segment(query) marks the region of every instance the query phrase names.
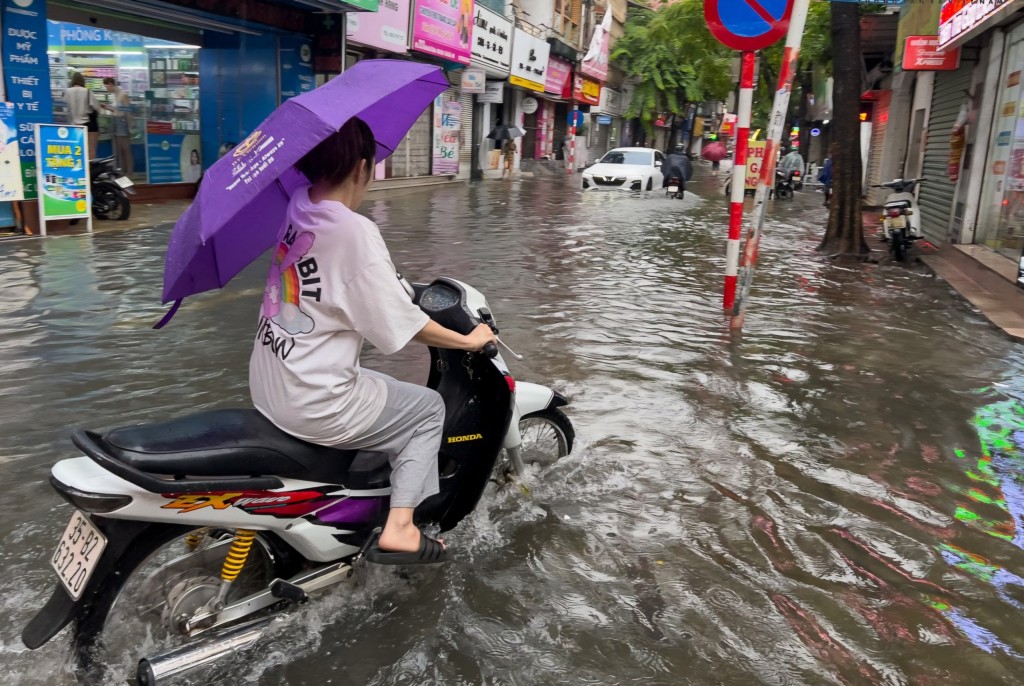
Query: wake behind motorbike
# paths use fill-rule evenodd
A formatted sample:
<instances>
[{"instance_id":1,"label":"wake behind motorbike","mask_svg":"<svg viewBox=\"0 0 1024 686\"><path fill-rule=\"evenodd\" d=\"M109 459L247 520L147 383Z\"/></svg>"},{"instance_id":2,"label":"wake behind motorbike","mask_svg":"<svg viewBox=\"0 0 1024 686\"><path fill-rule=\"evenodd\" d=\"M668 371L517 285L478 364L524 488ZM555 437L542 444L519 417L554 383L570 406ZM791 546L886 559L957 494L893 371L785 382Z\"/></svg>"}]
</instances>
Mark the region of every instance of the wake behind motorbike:
<instances>
[{"instance_id":1,"label":"wake behind motorbike","mask_svg":"<svg viewBox=\"0 0 1024 686\"><path fill-rule=\"evenodd\" d=\"M882 218L883 240L888 242L893 259L903 262L914 241L924 238L921 228L920 215L917 210L915 191L918 185L928 179L896 179L887 183L873 185L877 188L887 188L891 190L884 201Z\"/></svg>"},{"instance_id":2,"label":"wake behind motorbike","mask_svg":"<svg viewBox=\"0 0 1024 686\"><path fill-rule=\"evenodd\" d=\"M125 220L129 218L131 210L129 195L135 193L133 182L118 168L114 157L94 159L89 162L93 217L101 219Z\"/></svg>"},{"instance_id":3,"label":"wake behind motorbike","mask_svg":"<svg viewBox=\"0 0 1024 686\"><path fill-rule=\"evenodd\" d=\"M23 630L22 640L30 650L42 646L68 625L73 623L73 642L84 679L102 679L108 663L136 650L140 637L150 635L158 641L159 652L141 657L137 670L139 684L151 684L189 671L258 641L285 610L349 578L382 527L389 508L390 466L385 454L317 446L284 434L254 409L229 409L190 415L163 423L124 427L102 434L78 428L71 438L85 456L62 460L52 468L51 485L75 509L50 561L59 579L49 601ZM431 348L428 386L440 392L447 411L439 458L440 492L423 502L415 511L415 522L429 532L450 530L474 510L489 484L524 475L527 463L546 467L572 451L575 430L561 409L568 401L544 386L515 381L497 348L491 344L481 353ZM438 323L466 334L481 322L498 329L483 294L463 282L441 278L411 288L415 302Z\"/></svg>"}]
</instances>

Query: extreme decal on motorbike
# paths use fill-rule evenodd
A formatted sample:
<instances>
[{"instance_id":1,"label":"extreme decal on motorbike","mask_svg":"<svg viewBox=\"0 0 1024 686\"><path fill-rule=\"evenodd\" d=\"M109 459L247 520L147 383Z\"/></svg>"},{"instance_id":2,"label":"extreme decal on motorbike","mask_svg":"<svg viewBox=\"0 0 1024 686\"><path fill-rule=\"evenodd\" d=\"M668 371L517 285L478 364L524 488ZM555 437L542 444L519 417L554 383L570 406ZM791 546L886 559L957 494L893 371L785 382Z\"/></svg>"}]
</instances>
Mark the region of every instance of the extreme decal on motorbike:
<instances>
[{"instance_id":1,"label":"extreme decal on motorbike","mask_svg":"<svg viewBox=\"0 0 1024 686\"><path fill-rule=\"evenodd\" d=\"M269 515L279 517L292 517L306 515L338 499L328 498L323 492L314 490L281 493L268 491L215 492L194 494L164 494L165 497L174 499L160 508L179 510L179 514L186 514L208 507L219 510L223 510L233 507L240 509L250 514Z\"/></svg>"}]
</instances>

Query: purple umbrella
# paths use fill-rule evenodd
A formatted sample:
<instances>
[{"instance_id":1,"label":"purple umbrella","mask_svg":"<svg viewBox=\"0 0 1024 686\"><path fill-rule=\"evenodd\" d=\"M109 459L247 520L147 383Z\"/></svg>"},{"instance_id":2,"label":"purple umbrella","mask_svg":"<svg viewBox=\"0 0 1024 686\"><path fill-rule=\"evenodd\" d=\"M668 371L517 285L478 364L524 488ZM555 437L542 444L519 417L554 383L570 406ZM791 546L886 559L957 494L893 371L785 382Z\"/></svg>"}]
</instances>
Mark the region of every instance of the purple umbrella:
<instances>
[{"instance_id":1,"label":"purple umbrella","mask_svg":"<svg viewBox=\"0 0 1024 686\"><path fill-rule=\"evenodd\" d=\"M293 166L309 151L355 116L365 120L376 138L378 161L390 155L428 105L450 85L439 67L407 61L366 59L314 91L292 98L276 109L253 133L207 170L195 201L175 224L165 259L163 302L176 302L156 328L165 325L185 297L221 287L273 245L284 220L291 192L308 182Z\"/></svg>"}]
</instances>

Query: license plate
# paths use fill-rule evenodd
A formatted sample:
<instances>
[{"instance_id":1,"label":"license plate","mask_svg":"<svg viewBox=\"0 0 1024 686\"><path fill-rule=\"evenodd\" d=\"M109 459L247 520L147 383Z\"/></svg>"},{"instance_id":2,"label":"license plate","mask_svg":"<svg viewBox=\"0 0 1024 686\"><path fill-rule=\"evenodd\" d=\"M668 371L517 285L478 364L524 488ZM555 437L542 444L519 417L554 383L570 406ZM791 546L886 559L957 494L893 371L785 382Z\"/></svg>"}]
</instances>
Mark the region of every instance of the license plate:
<instances>
[{"instance_id":1,"label":"license plate","mask_svg":"<svg viewBox=\"0 0 1024 686\"><path fill-rule=\"evenodd\" d=\"M130 187L134 185L133 181L126 177L120 177L115 179L115 183L122 188L126 188Z\"/></svg>"},{"instance_id":2,"label":"license plate","mask_svg":"<svg viewBox=\"0 0 1024 686\"><path fill-rule=\"evenodd\" d=\"M668 192L672 193L676 193L678 191L678 187L676 186L668 186Z\"/></svg>"},{"instance_id":3,"label":"license plate","mask_svg":"<svg viewBox=\"0 0 1024 686\"><path fill-rule=\"evenodd\" d=\"M101 532L95 527L84 513L76 510L60 539L51 561L61 583L74 600L79 599L99 561L107 541Z\"/></svg>"},{"instance_id":4,"label":"license plate","mask_svg":"<svg viewBox=\"0 0 1024 686\"><path fill-rule=\"evenodd\" d=\"M901 216L899 217L894 217L889 219L890 229L901 229L906 227L906 221L905 217Z\"/></svg>"}]
</instances>

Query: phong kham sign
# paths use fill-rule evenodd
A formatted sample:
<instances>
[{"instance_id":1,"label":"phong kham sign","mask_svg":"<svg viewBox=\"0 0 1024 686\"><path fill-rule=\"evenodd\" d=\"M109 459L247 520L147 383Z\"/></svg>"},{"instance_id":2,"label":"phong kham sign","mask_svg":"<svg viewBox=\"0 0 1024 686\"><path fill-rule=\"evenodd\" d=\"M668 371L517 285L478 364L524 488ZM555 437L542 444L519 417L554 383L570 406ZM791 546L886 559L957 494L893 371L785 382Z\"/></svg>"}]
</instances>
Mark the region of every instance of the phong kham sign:
<instances>
[{"instance_id":1,"label":"phong kham sign","mask_svg":"<svg viewBox=\"0 0 1024 686\"><path fill-rule=\"evenodd\" d=\"M907 71L953 71L958 68L960 59L960 48L949 49L944 51L939 49L939 38L935 36L907 36L902 61L902 70Z\"/></svg>"}]
</instances>

